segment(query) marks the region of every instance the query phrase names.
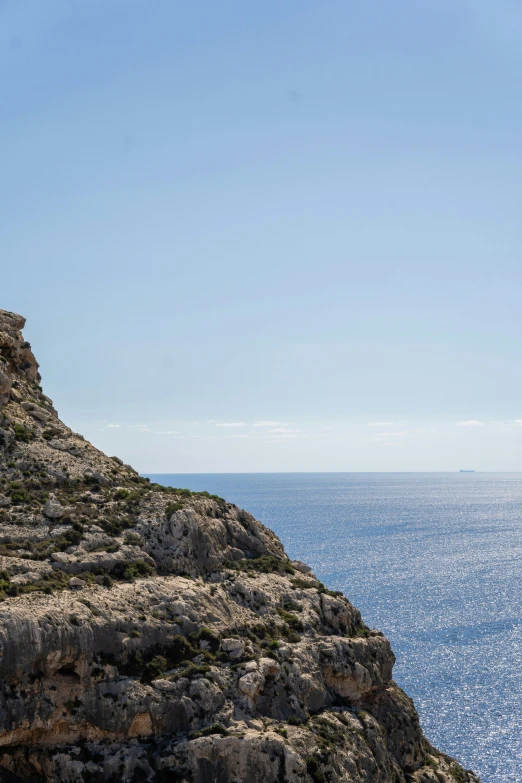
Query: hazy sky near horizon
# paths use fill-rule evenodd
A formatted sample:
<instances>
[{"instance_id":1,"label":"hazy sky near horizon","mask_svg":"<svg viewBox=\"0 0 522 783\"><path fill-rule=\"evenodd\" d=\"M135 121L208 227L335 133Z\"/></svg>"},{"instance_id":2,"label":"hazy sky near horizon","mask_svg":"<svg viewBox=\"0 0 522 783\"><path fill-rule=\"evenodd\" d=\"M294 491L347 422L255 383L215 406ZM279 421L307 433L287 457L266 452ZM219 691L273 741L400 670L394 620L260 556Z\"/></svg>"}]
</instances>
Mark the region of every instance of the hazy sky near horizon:
<instances>
[{"instance_id":1,"label":"hazy sky near horizon","mask_svg":"<svg viewBox=\"0 0 522 783\"><path fill-rule=\"evenodd\" d=\"M221 0L110 0L0 0L1 189L0 306L27 316L26 333L42 366L43 384L64 419L100 447L131 461L142 472L353 470L522 470L521 256L522 150L522 6L514 0L325 0Z\"/></svg>"}]
</instances>

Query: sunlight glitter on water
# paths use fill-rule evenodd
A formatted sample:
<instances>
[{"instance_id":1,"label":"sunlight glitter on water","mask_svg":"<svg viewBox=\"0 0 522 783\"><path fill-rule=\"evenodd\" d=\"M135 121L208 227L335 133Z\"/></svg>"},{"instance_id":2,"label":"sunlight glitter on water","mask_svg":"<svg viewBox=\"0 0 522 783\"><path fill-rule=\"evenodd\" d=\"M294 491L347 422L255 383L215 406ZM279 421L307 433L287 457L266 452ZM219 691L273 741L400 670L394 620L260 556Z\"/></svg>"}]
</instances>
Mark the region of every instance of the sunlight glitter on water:
<instances>
[{"instance_id":1,"label":"sunlight glitter on water","mask_svg":"<svg viewBox=\"0 0 522 783\"><path fill-rule=\"evenodd\" d=\"M520 576L522 560L522 474L211 474L150 476L161 483L214 492L247 509L279 534L290 556L310 563L321 580L344 593L360 609L367 623L382 630L390 640L397 658L395 678L414 700L425 732L432 743L480 774L484 783L512 783L519 780L522 755L522 597Z\"/></svg>"}]
</instances>

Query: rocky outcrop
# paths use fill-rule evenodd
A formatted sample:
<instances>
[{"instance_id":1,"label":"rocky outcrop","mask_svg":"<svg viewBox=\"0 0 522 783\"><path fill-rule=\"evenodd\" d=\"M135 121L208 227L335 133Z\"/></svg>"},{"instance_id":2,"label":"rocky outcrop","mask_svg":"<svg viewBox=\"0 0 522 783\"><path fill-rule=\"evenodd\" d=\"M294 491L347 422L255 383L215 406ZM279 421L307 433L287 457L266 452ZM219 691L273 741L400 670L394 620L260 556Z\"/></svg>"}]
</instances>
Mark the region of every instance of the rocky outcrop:
<instances>
[{"instance_id":1,"label":"rocky outcrop","mask_svg":"<svg viewBox=\"0 0 522 783\"><path fill-rule=\"evenodd\" d=\"M0 405L8 400L13 388L13 380L19 377L30 382L39 381L38 365L31 350L30 344L23 340L21 331L25 325L25 319L13 313L5 311L0 311ZM16 391L11 395L16 398Z\"/></svg>"},{"instance_id":2,"label":"rocky outcrop","mask_svg":"<svg viewBox=\"0 0 522 783\"><path fill-rule=\"evenodd\" d=\"M153 485L116 457L107 457L63 424L39 385L38 366L20 331L25 322L22 317L0 310L0 780L63 783L130 781L212 783L407 783L473 783L478 778L432 747L424 737L412 702L392 680L394 656L383 635L366 627L357 611L342 594L329 591L302 562L290 562L276 536L246 512L218 497Z\"/></svg>"}]
</instances>

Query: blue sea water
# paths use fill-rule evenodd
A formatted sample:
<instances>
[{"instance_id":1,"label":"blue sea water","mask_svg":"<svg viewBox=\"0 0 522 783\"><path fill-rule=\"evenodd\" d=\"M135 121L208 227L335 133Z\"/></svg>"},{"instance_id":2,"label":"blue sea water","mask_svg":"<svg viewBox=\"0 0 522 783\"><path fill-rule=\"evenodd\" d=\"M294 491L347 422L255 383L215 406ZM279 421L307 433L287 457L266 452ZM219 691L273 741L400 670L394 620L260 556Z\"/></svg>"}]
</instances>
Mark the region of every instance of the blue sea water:
<instances>
[{"instance_id":1,"label":"blue sea water","mask_svg":"<svg viewBox=\"0 0 522 783\"><path fill-rule=\"evenodd\" d=\"M484 783L515 783L522 780L522 568L522 474L362 474L212 474L150 475L151 480L167 485L209 491L245 508L277 533L291 557L305 560L331 589L340 589L360 609L368 625L381 629L390 640L397 658L394 677L415 701L426 735L438 748L458 758L464 766L479 773Z\"/></svg>"}]
</instances>

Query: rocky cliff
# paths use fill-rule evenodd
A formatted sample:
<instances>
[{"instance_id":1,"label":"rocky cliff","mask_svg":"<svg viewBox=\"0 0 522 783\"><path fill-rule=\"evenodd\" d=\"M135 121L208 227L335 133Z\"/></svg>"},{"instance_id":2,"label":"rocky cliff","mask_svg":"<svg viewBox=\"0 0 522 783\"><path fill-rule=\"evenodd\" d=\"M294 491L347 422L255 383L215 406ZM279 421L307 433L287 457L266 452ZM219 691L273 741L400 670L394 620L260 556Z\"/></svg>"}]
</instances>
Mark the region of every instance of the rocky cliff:
<instances>
[{"instance_id":1,"label":"rocky cliff","mask_svg":"<svg viewBox=\"0 0 522 783\"><path fill-rule=\"evenodd\" d=\"M414 706L392 679L393 653L383 635L366 627L359 613L342 594L328 590L303 563L290 561L276 536L246 512L220 498L151 484L118 458L106 456L61 422L51 400L42 392L37 362L21 334L25 319L0 310L0 780L66 783L126 781L171 781L201 783L406 783L474 783L479 779L430 745L422 734Z\"/></svg>"}]
</instances>

